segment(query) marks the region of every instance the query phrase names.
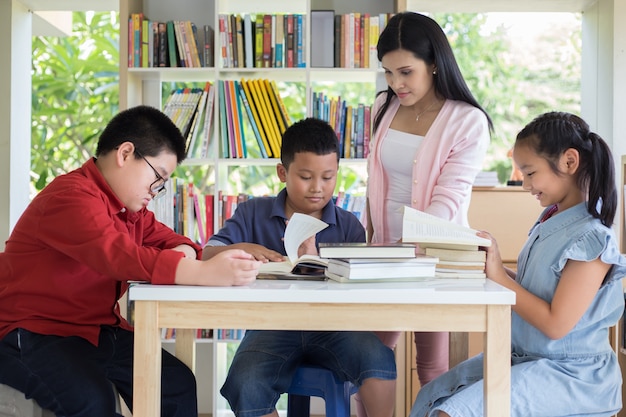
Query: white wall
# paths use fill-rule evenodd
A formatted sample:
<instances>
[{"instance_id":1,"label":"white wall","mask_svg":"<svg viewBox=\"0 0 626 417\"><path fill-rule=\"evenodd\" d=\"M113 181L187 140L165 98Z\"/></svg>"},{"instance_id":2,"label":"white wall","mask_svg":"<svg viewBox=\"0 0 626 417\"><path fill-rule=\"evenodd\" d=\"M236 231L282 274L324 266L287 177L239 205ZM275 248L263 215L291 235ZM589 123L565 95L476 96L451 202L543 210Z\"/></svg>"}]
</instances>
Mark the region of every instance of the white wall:
<instances>
[{"instance_id":1,"label":"white wall","mask_svg":"<svg viewBox=\"0 0 626 417\"><path fill-rule=\"evenodd\" d=\"M31 39L32 27L32 14L17 0L0 1L0 62L3 63L0 80L0 251L4 250L5 244L10 232L29 201L30 145L31 99L31 77L30 72L32 43Z\"/></svg>"}]
</instances>

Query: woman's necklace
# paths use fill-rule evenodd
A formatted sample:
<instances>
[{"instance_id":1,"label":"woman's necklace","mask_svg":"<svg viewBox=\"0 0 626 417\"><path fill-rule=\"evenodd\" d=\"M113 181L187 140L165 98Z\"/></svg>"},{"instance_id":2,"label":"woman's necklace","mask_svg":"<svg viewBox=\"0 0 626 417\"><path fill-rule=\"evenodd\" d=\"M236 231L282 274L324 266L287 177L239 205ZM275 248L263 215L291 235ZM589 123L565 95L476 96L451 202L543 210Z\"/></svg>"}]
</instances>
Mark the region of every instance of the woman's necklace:
<instances>
[{"instance_id":1,"label":"woman's necklace","mask_svg":"<svg viewBox=\"0 0 626 417\"><path fill-rule=\"evenodd\" d=\"M419 118L428 111L437 103L437 99L435 99L430 105L421 112L418 115L416 112L416 116L415 120L416 122L419 121ZM413 110L415 113L415 109L413 106Z\"/></svg>"}]
</instances>

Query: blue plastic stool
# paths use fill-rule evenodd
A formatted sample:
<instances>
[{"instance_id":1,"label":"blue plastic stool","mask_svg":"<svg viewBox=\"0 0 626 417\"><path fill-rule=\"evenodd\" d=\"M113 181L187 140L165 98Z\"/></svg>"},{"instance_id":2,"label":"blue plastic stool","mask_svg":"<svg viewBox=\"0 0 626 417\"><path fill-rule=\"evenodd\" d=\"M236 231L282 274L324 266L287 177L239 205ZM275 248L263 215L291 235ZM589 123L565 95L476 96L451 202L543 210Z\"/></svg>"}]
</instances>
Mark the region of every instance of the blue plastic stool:
<instances>
[{"instance_id":1,"label":"blue plastic stool","mask_svg":"<svg viewBox=\"0 0 626 417\"><path fill-rule=\"evenodd\" d=\"M350 382L341 381L337 379L333 372L328 369L312 365L301 365L296 372L291 385L288 390L288 398L287 417L310 417L310 396L320 397L324 399L326 411L326 417L350 417L350 399L351 395L357 392L358 388Z\"/></svg>"}]
</instances>

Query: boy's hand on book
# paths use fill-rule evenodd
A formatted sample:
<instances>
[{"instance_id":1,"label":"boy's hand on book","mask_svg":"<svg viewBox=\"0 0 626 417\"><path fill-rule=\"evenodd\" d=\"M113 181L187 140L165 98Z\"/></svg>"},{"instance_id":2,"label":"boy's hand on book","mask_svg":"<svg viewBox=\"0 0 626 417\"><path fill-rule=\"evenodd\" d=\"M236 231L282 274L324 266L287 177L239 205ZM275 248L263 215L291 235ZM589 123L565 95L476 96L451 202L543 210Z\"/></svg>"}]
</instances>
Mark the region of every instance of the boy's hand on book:
<instances>
[{"instance_id":1,"label":"boy's hand on book","mask_svg":"<svg viewBox=\"0 0 626 417\"><path fill-rule=\"evenodd\" d=\"M220 285L229 286L227 285L238 286L247 285L255 281L261 262L254 259L252 255L242 250L234 249L221 252L209 260L204 262L205 266L210 266L211 270L211 274L206 276L208 282L204 285Z\"/></svg>"},{"instance_id":2,"label":"boy's hand on book","mask_svg":"<svg viewBox=\"0 0 626 417\"><path fill-rule=\"evenodd\" d=\"M238 243L240 244L231 245L231 247L243 250L252 255L256 260L266 262L280 262L284 261L283 255L277 252L267 248L259 244L249 243Z\"/></svg>"}]
</instances>

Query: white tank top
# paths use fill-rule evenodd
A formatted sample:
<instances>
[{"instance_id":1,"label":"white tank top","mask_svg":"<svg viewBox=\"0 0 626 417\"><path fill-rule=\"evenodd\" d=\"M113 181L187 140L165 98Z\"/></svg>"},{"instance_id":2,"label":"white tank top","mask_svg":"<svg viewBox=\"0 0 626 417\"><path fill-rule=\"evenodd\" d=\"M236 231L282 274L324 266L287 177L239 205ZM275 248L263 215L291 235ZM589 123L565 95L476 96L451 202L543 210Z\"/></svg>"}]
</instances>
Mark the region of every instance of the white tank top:
<instances>
[{"instance_id":1,"label":"white tank top","mask_svg":"<svg viewBox=\"0 0 626 417\"><path fill-rule=\"evenodd\" d=\"M425 137L389 129L381 145L381 163L387 177L387 188L385 196L385 209L384 213L385 225L389 241L395 242L402 238L402 206L411 205L411 196L413 163L417 150Z\"/></svg>"}]
</instances>

